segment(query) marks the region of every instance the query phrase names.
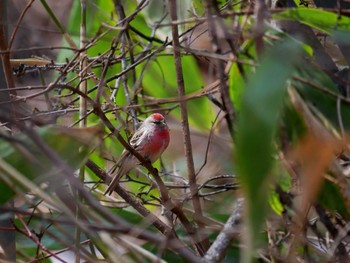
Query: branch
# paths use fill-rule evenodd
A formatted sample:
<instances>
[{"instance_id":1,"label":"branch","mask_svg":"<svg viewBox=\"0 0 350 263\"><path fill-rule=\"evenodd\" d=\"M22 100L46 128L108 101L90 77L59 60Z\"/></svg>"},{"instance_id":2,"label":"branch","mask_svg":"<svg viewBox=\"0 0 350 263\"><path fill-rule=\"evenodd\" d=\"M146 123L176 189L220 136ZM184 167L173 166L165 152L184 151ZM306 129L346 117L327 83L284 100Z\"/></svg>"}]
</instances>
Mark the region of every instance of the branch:
<instances>
[{"instance_id":1,"label":"branch","mask_svg":"<svg viewBox=\"0 0 350 263\"><path fill-rule=\"evenodd\" d=\"M254 13L256 18L255 21L255 29L254 27L255 34L255 38L257 54L260 55L263 51L264 46L264 42L263 38L265 29L264 30L264 25L265 19L267 15L267 8L266 4L264 0L258 0L255 2L255 6Z\"/></svg>"},{"instance_id":2,"label":"branch","mask_svg":"<svg viewBox=\"0 0 350 263\"><path fill-rule=\"evenodd\" d=\"M232 241L235 236L239 235L240 231L240 225L242 217L244 202L244 198L238 198L236 202L232 212L229 218L225 224L224 227L216 239L207 252L204 258L206 262L220 262L225 257L227 249L228 249Z\"/></svg>"},{"instance_id":3,"label":"branch","mask_svg":"<svg viewBox=\"0 0 350 263\"><path fill-rule=\"evenodd\" d=\"M223 107L224 113L225 111L225 116L229 131L233 139L234 130L233 126L235 117L235 111L232 103L230 99L229 89L227 81L228 77L225 71L225 62L215 58L216 69L218 78L220 82L220 87L219 85ZM216 54L221 55L222 51L219 42L216 30L215 20L214 19L213 14L215 7L212 0L206 0L205 3L209 35L211 39L212 47ZM216 19L222 19L220 17ZM239 67L241 65L237 64ZM241 75L244 76L244 74Z\"/></svg>"},{"instance_id":4,"label":"branch","mask_svg":"<svg viewBox=\"0 0 350 263\"><path fill-rule=\"evenodd\" d=\"M172 240L172 243L174 243L174 247L171 248L178 253L185 259L189 260L192 262L198 261L198 259L193 253L193 252L188 249L187 246L180 241L177 236L173 229L172 229L164 223L152 213L148 210L139 202L125 191L118 183L114 190L114 191L121 197L129 204L149 222L163 234L167 237ZM110 180L109 176L100 168L96 164L89 159L85 165L92 170L95 174L97 176L104 181Z\"/></svg>"},{"instance_id":5,"label":"branch","mask_svg":"<svg viewBox=\"0 0 350 263\"><path fill-rule=\"evenodd\" d=\"M192 149L189 126L188 119L187 109L187 105L182 99L185 95L185 90L184 83L181 60L181 55L179 37L178 29L177 25L172 25L172 33L176 74L178 89L178 96L180 100L181 120L182 127L183 133L183 138L185 149L185 154L187 163L188 175L193 206L195 211L194 218L199 228L198 234L203 235L200 240L201 247L206 251L209 244L209 240L204 236L204 232L205 225L201 221L202 216L203 218L202 210L198 194L196 179L196 175L194 165ZM171 0L169 5L170 11L171 21L177 21L176 4L176 0ZM202 254L205 252L203 250L199 252Z\"/></svg>"}]
</instances>

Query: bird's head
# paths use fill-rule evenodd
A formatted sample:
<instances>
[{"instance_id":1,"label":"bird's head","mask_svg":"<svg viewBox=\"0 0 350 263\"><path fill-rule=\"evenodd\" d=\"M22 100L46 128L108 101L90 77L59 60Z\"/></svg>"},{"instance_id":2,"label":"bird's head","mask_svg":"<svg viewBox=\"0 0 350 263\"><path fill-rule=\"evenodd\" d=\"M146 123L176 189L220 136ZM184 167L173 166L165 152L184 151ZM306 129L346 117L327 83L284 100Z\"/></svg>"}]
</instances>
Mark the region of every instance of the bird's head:
<instances>
[{"instance_id":1,"label":"bird's head","mask_svg":"<svg viewBox=\"0 0 350 263\"><path fill-rule=\"evenodd\" d=\"M165 119L163 115L159 113L155 113L151 115L145 120L145 124L146 122L157 126L162 128L167 127L167 125Z\"/></svg>"}]
</instances>

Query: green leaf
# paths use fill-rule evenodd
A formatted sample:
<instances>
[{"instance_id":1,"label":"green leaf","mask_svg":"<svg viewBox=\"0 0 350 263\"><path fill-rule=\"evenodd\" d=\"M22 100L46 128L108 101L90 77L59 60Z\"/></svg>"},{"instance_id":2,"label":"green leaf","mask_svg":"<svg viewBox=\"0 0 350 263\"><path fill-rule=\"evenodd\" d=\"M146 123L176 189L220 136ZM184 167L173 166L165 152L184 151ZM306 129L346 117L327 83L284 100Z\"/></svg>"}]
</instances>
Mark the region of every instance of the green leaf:
<instances>
[{"instance_id":1,"label":"green leaf","mask_svg":"<svg viewBox=\"0 0 350 263\"><path fill-rule=\"evenodd\" d=\"M205 6L203 5L203 1L201 0L195 0L191 1L192 3L192 8L195 14L199 17L204 15L205 13Z\"/></svg>"},{"instance_id":2,"label":"green leaf","mask_svg":"<svg viewBox=\"0 0 350 263\"><path fill-rule=\"evenodd\" d=\"M338 14L326 11L320 9L306 8L289 8L287 10L273 14L272 18L276 20L294 20L300 22L317 29L326 33L330 33L335 30L348 31L350 28L350 18L345 16L339 16Z\"/></svg>"},{"instance_id":3,"label":"green leaf","mask_svg":"<svg viewBox=\"0 0 350 263\"><path fill-rule=\"evenodd\" d=\"M230 93L231 99L235 107L238 112L241 107L241 99L244 89L245 83L244 79L239 70L238 67L237 63L233 63L231 67L229 77L229 87L231 92Z\"/></svg>"},{"instance_id":4,"label":"green leaf","mask_svg":"<svg viewBox=\"0 0 350 263\"><path fill-rule=\"evenodd\" d=\"M96 0L98 1L87 1L86 8L87 17L86 26L87 38L89 39L93 37L98 32L101 27L102 23L115 26L117 22L116 21L112 24L111 14L114 14L114 6L112 1ZM79 43L80 39L79 33L80 29L81 17L81 10L80 1L73 1L72 7L70 12L66 31L66 35L70 34L69 35L70 39L74 40L75 43ZM115 37L119 34L114 30L110 30L110 32L98 40L93 46L88 49L88 56L96 56L102 53L110 48L113 37ZM73 58L74 52L64 49L60 51L56 60L59 62L65 62L67 58ZM101 33L107 30L105 27L102 27ZM88 19L93 18L95 19Z\"/></svg>"},{"instance_id":5,"label":"green leaf","mask_svg":"<svg viewBox=\"0 0 350 263\"><path fill-rule=\"evenodd\" d=\"M245 88L246 82L244 78L239 69L239 64L242 69L246 77L254 73L254 66L246 64L240 62L236 62L232 64L229 75L229 80L230 96L236 110L239 111L241 107L242 97L243 92ZM249 54L249 57L242 55L239 56L239 59L247 62L248 63L254 63L253 57L255 60L256 55L254 42L249 40L244 45L245 54Z\"/></svg>"},{"instance_id":6,"label":"green leaf","mask_svg":"<svg viewBox=\"0 0 350 263\"><path fill-rule=\"evenodd\" d=\"M286 86L286 82L294 70L301 48L297 43L291 41L287 41L276 45L265 53L261 60L261 63L256 72L248 81L248 85L243 95L242 101L241 112L238 121L236 139L236 152L237 170L246 196L247 204L248 244L248 248L244 257L246 263L250 261L258 241L256 237L258 235L260 228L265 216L268 200L268 180L273 163L273 140L279 121L279 117L283 107L283 103L285 96ZM280 60L288 53L289 60Z\"/></svg>"},{"instance_id":7,"label":"green leaf","mask_svg":"<svg viewBox=\"0 0 350 263\"><path fill-rule=\"evenodd\" d=\"M284 210L283 204L280 201L278 194L276 192L272 192L272 193L269 198L269 204L270 206L275 212L277 214L280 216L281 216Z\"/></svg>"}]
</instances>

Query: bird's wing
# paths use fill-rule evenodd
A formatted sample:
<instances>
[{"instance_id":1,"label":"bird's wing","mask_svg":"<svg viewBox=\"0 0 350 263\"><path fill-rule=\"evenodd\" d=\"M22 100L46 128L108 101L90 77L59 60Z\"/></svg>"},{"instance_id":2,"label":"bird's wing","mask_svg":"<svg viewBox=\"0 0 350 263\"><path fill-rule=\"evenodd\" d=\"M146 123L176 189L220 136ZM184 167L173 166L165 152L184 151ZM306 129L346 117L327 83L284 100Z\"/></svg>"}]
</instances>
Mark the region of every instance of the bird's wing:
<instances>
[{"instance_id":1,"label":"bird's wing","mask_svg":"<svg viewBox=\"0 0 350 263\"><path fill-rule=\"evenodd\" d=\"M130 141L130 145L135 149L137 149L144 140L147 135L147 133L145 131L146 128L143 126L141 126L135 133L131 139Z\"/></svg>"},{"instance_id":2,"label":"bird's wing","mask_svg":"<svg viewBox=\"0 0 350 263\"><path fill-rule=\"evenodd\" d=\"M120 168L119 169L116 175L115 175L105 193L106 194L111 194L118 183L121 177L128 172L134 166L132 162L135 162L135 158L133 155L131 159L130 158L132 154L132 153L125 149L116 164L116 166ZM135 133L132 137L130 141L130 146L132 146L135 150L139 150L138 149L146 139L147 134L145 131L146 127L142 125L140 127Z\"/></svg>"}]
</instances>

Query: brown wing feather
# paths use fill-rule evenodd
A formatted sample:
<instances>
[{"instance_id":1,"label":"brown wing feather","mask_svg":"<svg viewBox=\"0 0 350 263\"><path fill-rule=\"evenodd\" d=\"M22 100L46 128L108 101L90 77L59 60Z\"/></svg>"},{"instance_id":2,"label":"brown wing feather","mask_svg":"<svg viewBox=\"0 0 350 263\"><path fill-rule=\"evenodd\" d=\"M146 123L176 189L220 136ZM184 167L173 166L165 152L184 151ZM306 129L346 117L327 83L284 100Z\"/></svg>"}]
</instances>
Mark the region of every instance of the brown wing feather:
<instances>
[{"instance_id":1,"label":"brown wing feather","mask_svg":"<svg viewBox=\"0 0 350 263\"><path fill-rule=\"evenodd\" d=\"M119 182L122 176L129 172L133 167L134 166L132 162L135 161L135 157L131 156L130 152L126 150L124 150L121 156L118 161L117 160L116 166L120 166L116 174L113 178L107 189L104 194L112 194L116 186ZM133 136L130 141L130 146L132 146L136 151L140 144L141 143L143 134L144 126L141 125L141 126ZM130 161L127 162L127 161L130 157Z\"/></svg>"}]
</instances>

